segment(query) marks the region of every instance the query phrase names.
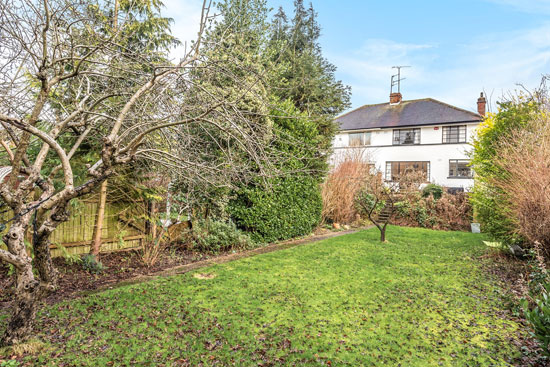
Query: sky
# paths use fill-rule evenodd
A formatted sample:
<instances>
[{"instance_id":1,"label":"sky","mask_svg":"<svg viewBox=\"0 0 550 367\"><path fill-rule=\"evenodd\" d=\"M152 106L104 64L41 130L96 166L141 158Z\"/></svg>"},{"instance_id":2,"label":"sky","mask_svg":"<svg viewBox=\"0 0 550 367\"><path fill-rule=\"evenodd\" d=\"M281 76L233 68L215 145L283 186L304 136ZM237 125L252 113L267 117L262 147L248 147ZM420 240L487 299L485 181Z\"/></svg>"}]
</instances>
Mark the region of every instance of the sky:
<instances>
[{"instance_id":1,"label":"sky","mask_svg":"<svg viewBox=\"0 0 550 367\"><path fill-rule=\"evenodd\" d=\"M389 100L391 74L395 73L394 65L412 66L402 70L401 91L405 100L431 97L471 111L476 111L476 101L483 90L490 101L490 109L495 110L495 104L511 92L524 89L532 90L538 86L544 74L550 73L550 0L395 0L391 1L371 0L311 0L323 31L320 40L324 56L337 67L336 77L352 88L352 109L366 104L383 103ZM174 18L172 33L182 41L195 38L200 14L201 0L164 0L166 8L162 15ZM293 12L293 0L268 0L268 4L275 10L282 5L290 19ZM177 57L181 50L174 50L173 56Z\"/></svg>"}]
</instances>

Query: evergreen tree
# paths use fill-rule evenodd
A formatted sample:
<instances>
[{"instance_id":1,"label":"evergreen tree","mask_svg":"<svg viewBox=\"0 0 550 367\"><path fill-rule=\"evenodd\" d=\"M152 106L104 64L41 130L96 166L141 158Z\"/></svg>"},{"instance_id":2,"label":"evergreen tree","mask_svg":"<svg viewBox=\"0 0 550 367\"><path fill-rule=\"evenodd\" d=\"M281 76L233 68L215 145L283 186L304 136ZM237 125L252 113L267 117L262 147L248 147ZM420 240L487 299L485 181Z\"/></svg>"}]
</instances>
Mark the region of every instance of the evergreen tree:
<instances>
[{"instance_id":1,"label":"evergreen tree","mask_svg":"<svg viewBox=\"0 0 550 367\"><path fill-rule=\"evenodd\" d=\"M336 67L323 57L319 41L321 29L317 21L317 14L311 4L306 10L303 0L294 0L294 16L288 25L286 15L281 8L274 18L271 26L270 47L276 49L272 54L274 62L285 67L277 68L278 73L272 73L270 82L273 87L273 92L281 100L290 99L298 109L306 114L317 123L319 133L322 138L318 147L318 167L326 166L327 153L330 152L332 140L338 128L333 121L336 116L350 106L350 88L346 86L335 78Z\"/></svg>"}]
</instances>

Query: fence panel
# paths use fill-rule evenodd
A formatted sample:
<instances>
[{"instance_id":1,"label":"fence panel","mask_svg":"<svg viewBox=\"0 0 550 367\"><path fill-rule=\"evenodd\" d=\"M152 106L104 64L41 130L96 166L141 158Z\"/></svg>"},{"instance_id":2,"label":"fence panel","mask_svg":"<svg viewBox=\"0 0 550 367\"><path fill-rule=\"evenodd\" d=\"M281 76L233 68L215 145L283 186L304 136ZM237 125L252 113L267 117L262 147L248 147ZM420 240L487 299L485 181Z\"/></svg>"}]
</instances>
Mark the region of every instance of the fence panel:
<instances>
[{"instance_id":1,"label":"fence panel","mask_svg":"<svg viewBox=\"0 0 550 367\"><path fill-rule=\"evenodd\" d=\"M145 220L144 207L130 209L128 205L106 202L105 215L101 236L102 240L101 252L106 252L123 249L139 247L144 239ZM52 234L51 239L52 256L63 256L63 251L56 244L62 245L71 254L84 254L89 252L92 240L98 204L93 201L78 201L71 210L71 216L69 220L59 225ZM12 212L5 212L0 215L0 219L3 223L13 217ZM31 239L32 233L27 233L27 240Z\"/></svg>"}]
</instances>

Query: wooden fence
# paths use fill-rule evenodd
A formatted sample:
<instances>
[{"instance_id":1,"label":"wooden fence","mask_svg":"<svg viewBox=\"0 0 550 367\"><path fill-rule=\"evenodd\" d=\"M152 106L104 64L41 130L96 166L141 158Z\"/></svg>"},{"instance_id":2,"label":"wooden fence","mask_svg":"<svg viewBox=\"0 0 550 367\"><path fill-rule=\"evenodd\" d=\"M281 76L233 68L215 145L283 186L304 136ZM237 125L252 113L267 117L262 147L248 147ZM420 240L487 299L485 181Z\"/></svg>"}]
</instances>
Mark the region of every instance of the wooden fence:
<instances>
[{"instance_id":1,"label":"wooden fence","mask_svg":"<svg viewBox=\"0 0 550 367\"><path fill-rule=\"evenodd\" d=\"M140 213L136 213L136 209L119 203L111 203L107 202L105 210L105 217L102 230L102 242L101 251L106 252L123 249L140 247L145 237L145 220L143 214L139 220ZM52 256L62 256L65 252L55 244L61 244L69 254L84 254L89 252L94 229L98 203L91 201L79 201L71 208L71 216L69 220L61 224L52 234ZM0 216L3 221L7 220L12 217L12 212L7 212ZM32 234L28 233L26 237L30 239Z\"/></svg>"}]
</instances>

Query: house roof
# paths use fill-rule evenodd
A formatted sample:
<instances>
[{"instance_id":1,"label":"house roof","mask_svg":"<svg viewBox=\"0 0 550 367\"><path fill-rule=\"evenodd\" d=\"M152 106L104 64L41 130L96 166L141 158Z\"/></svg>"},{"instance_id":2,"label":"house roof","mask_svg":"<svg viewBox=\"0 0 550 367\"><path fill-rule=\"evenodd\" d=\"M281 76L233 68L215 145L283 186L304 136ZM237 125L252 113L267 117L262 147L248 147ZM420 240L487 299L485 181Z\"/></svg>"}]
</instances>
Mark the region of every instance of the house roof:
<instances>
[{"instance_id":1,"label":"house roof","mask_svg":"<svg viewBox=\"0 0 550 367\"><path fill-rule=\"evenodd\" d=\"M382 103L383 104L366 105L349 112L336 118L336 122L339 123L341 130L356 130L374 128L387 128L404 127L472 122L477 122L482 120L482 116L476 113L465 110L430 98L416 100L402 101L398 104Z\"/></svg>"}]
</instances>

